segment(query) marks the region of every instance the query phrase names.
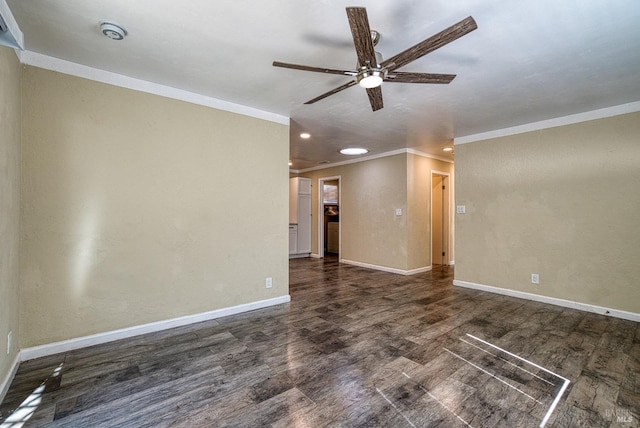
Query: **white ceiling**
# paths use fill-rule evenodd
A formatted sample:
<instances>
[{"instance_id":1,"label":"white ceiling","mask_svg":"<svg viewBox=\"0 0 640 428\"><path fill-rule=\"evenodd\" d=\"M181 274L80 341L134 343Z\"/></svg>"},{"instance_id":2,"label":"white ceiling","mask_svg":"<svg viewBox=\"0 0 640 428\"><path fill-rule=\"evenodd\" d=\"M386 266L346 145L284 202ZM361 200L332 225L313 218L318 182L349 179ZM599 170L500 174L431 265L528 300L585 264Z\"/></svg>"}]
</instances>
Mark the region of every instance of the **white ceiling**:
<instances>
[{"instance_id":1,"label":"white ceiling","mask_svg":"<svg viewBox=\"0 0 640 428\"><path fill-rule=\"evenodd\" d=\"M329 68L354 69L356 58L344 7L356 4L340 0L227 0L223 1L195 0L180 2L172 0L7 0L25 38L25 50L282 115L291 118L291 154L294 169L312 168L322 161L337 162L347 159L336 151L341 147L362 145L370 149L370 155L407 148L446 157L442 150L456 138L623 104L640 101L640 4L639 0L360 0L357 5L366 7L371 27L383 35L376 48L386 59L470 15L475 18L479 29L398 70L458 74L450 85L382 84L385 108L372 113L365 91L357 85L310 106L302 103L350 80L346 77L271 67L274 60ZM102 20L112 20L125 26L130 35L121 42L102 37L97 24ZM306 142L297 136L303 130L313 134Z\"/></svg>"}]
</instances>

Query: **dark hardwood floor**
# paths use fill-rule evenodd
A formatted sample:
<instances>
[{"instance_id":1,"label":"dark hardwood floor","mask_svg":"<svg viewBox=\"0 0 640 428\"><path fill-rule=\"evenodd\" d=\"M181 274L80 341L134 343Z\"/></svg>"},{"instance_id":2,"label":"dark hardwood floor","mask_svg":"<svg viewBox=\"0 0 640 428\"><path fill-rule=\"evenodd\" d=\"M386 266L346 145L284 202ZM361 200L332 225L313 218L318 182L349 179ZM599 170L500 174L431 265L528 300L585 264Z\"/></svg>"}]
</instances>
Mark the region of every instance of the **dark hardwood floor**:
<instances>
[{"instance_id":1,"label":"dark hardwood floor","mask_svg":"<svg viewBox=\"0 0 640 428\"><path fill-rule=\"evenodd\" d=\"M638 426L640 419L640 323L452 286L452 270L447 267L409 277L342 265L334 259L293 259L289 262L292 303L21 363L0 411L1 428L31 427L221 427L228 426L317 427L330 426L361 427L495 427L546 426L569 427Z\"/></svg>"}]
</instances>

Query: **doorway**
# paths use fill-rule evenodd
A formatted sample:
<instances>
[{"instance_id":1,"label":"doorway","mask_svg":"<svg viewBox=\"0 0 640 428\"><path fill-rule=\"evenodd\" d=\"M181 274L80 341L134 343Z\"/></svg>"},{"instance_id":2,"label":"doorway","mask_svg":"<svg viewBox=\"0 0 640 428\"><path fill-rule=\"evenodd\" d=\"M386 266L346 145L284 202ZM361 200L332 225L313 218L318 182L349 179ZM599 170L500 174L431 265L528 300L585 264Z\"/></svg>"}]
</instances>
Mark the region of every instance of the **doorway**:
<instances>
[{"instance_id":1,"label":"doorway","mask_svg":"<svg viewBox=\"0 0 640 428\"><path fill-rule=\"evenodd\" d=\"M450 264L450 183L450 174L445 172L432 171L431 179L431 268L447 266Z\"/></svg>"},{"instance_id":2,"label":"doorway","mask_svg":"<svg viewBox=\"0 0 640 428\"><path fill-rule=\"evenodd\" d=\"M331 255L339 257L341 245L341 224L340 220L341 206L341 183L340 176L332 176L318 179L318 194L319 198L318 203L318 256L322 258L326 255Z\"/></svg>"}]
</instances>

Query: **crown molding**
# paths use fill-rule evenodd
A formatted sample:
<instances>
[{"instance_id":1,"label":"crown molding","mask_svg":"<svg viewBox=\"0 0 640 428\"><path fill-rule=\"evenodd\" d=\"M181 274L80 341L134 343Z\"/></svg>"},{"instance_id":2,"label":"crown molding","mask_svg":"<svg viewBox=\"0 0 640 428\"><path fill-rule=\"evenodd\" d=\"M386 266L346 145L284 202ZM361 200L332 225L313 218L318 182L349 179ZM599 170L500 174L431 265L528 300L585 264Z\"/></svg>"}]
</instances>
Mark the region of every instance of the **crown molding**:
<instances>
[{"instance_id":1,"label":"crown molding","mask_svg":"<svg viewBox=\"0 0 640 428\"><path fill-rule=\"evenodd\" d=\"M515 135L530 132L568 125L616 116L629 113L634 113L640 111L640 101L605 108L541 121L477 134L454 138L454 145L459 145L496 138Z\"/></svg>"},{"instance_id":2,"label":"crown molding","mask_svg":"<svg viewBox=\"0 0 640 428\"><path fill-rule=\"evenodd\" d=\"M24 49L24 36L7 3L6 0L0 0L0 21L3 21L1 26L3 31L0 31L0 44L15 49L16 51Z\"/></svg>"},{"instance_id":3,"label":"crown molding","mask_svg":"<svg viewBox=\"0 0 640 428\"><path fill-rule=\"evenodd\" d=\"M450 159L440 156L431 154L423 152L413 149L406 149L407 153L423 157L432 159L437 160L448 163L454 163L454 159Z\"/></svg>"},{"instance_id":4,"label":"crown molding","mask_svg":"<svg viewBox=\"0 0 640 428\"><path fill-rule=\"evenodd\" d=\"M70 75L125 88L178 100L255 118L277 123L289 126L290 119L288 117L246 106L229 102L183 90L142 80L119 74L102 70L30 51L23 51L18 55L22 64Z\"/></svg>"},{"instance_id":5,"label":"crown molding","mask_svg":"<svg viewBox=\"0 0 640 428\"><path fill-rule=\"evenodd\" d=\"M357 158L348 160L325 164L309 168L296 170L290 169L290 173L303 173L320 170L351 164L359 163L400 154L412 154L414 155L432 159L449 163L454 163L453 160L419 151L414 149L399 149L387 152Z\"/></svg>"}]
</instances>

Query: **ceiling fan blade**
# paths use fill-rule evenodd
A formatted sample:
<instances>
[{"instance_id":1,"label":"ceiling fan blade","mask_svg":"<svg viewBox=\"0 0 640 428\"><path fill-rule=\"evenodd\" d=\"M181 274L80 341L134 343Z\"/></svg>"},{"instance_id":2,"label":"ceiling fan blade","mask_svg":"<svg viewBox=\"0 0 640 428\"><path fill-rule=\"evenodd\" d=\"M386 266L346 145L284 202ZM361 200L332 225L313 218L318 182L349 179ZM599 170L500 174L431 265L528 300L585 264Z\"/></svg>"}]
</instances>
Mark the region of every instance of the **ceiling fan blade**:
<instances>
[{"instance_id":1,"label":"ceiling fan blade","mask_svg":"<svg viewBox=\"0 0 640 428\"><path fill-rule=\"evenodd\" d=\"M390 71L401 67L439 48L469 33L477 28L477 24L473 18L470 16L431 37L384 61L381 66L388 66Z\"/></svg>"},{"instance_id":2,"label":"ceiling fan blade","mask_svg":"<svg viewBox=\"0 0 640 428\"><path fill-rule=\"evenodd\" d=\"M380 86L373 88L368 88L367 93L373 111L379 110L383 108L383 104L382 91Z\"/></svg>"},{"instance_id":3,"label":"ceiling fan blade","mask_svg":"<svg viewBox=\"0 0 640 428\"><path fill-rule=\"evenodd\" d=\"M368 20L366 9L362 7L347 7L346 9L347 15L353 38L359 66L363 66L368 63L372 67L377 67L377 62L371 36L371 32Z\"/></svg>"},{"instance_id":4,"label":"ceiling fan blade","mask_svg":"<svg viewBox=\"0 0 640 428\"><path fill-rule=\"evenodd\" d=\"M323 73L336 74L342 75L353 76L357 75L357 71L347 70L343 70L333 69L321 67L315 67L303 65L287 63L277 61L273 61L273 66L285 68L294 69L305 71L319 72Z\"/></svg>"},{"instance_id":5,"label":"ceiling fan blade","mask_svg":"<svg viewBox=\"0 0 640 428\"><path fill-rule=\"evenodd\" d=\"M442 84L449 84L457 76L453 74L442 74L424 73L402 72L398 72L394 71L387 74L384 80L386 82L413 83Z\"/></svg>"},{"instance_id":6,"label":"ceiling fan blade","mask_svg":"<svg viewBox=\"0 0 640 428\"><path fill-rule=\"evenodd\" d=\"M353 80L349 82L319 96L315 98L304 103L305 104L312 104L329 96L348 88L357 84Z\"/></svg>"}]
</instances>

